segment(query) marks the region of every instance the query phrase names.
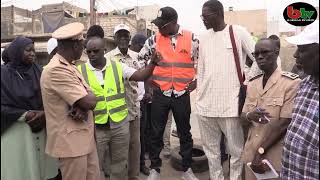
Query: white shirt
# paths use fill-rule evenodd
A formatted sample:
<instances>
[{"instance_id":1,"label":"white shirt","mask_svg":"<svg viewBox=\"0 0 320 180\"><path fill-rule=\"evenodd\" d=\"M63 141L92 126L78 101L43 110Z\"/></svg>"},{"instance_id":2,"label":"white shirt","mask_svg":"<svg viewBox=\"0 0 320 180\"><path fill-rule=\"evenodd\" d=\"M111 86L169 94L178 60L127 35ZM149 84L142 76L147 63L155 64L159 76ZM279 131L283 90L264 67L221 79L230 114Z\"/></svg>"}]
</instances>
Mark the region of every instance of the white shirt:
<instances>
[{"instance_id":1,"label":"white shirt","mask_svg":"<svg viewBox=\"0 0 320 180\"><path fill-rule=\"evenodd\" d=\"M229 32L229 25L227 25L224 30L215 33L212 28L208 30L200 36L199 54L197 78L196 112L200 115L208 117L238 117L238 97L240 84L237 73ZM233 29L235 37L235 40L240 60L241 69L243 72L247 54L254 62L250 71L262 71L259 69L252 69L257 68L256 63L251 54L254 50L254 46L255 44L250 34L242 27L237 25L233 25Z\"/></svg>"},{"instance_id":2,"label":"white shirt","mask_svg":"<svg viewBox=\"0 0 320 180\"><path fill-rule=\"evenodd\" d=\"M138 99L136 99L140 102L142 100L145 93L144 82L140 81L139 83L138 81Z\"/></svg>"},{"instance_id":3,"label":"white shirt","mask_svg":"<svg viewBox=\"0 0 320 180\"><path fill-rule=\"evenodd\" d=\"M95 74L99 83L101 84L99 85L104 85L104 81L103 70L104 72L106 68L110 65L110 61L107 59L106 65L100 70L101 69L97 69L92 66L89 60L88 60L86 64L88 65L89 69L93 71ZM137 71L135 69L130 67L123 63L121 63L122 69L123 78L125 79L129 79L133 74L133 73Z\"/></svg>"}]
</instances>

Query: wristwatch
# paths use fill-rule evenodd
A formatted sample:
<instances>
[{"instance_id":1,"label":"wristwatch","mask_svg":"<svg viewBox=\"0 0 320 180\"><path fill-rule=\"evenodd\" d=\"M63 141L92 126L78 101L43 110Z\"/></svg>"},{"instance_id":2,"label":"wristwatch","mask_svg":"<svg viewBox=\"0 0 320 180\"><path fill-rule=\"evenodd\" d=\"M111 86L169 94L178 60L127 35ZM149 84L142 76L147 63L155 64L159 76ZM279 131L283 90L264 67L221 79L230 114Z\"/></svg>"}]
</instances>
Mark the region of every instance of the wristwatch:
<instances>
[{"instance_id":1,"label":"wristwatch","mask_svg":"<svg viewBox=\"0 0 320 180\"><path fill-rule=\"evenodd\" d=\"M266 152L265 151L264 148L260 147L258 149L258 153L262 155Z\"/></svg>"}]
</instances>

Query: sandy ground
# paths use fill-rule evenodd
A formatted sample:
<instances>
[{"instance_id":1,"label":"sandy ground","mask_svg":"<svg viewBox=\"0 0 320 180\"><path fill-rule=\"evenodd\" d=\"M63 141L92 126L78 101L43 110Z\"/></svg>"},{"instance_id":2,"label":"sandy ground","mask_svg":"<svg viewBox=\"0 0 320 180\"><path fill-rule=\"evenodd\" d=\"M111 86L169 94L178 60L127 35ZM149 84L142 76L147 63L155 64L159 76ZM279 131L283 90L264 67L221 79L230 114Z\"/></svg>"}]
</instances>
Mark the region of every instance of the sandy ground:
<instances>
[{"instance_id":1,"label":"sandy ground","mask_svg":"<svg viewBox=\"0 0 320 180\"><path fill-rule=\"evenodd\" d=\"M164 180L177 180L181 179L182 172L178 171L177 171L171 167L170 163L168 158L165 158L161 156L163 161L163 165L161 169L161 179ZM201 139L200 132L197 120L195 117L194 110L194 105L195 95L194 91L191 95L191 99L192 105L191 104L192 109L191 118L191 132L193 137L194 143L195 144L201 145L202 144ZM205 171L207 172L199 173L195 173L195 174L199 179L200 180L209 180L209 171ZM177 147L179 144L179 139L175 137L171 136L170 140L171 142L171 148ZM227 161L223 166L225 177L226 180L229 180L228 175L228 169L229 165ZM146 180L147 176L140 174L140 179L142 180ZM148 159L146 163L148 167L150 163ZM103 177L102 180L104 180Z\"/></svg>"}]
</instances>

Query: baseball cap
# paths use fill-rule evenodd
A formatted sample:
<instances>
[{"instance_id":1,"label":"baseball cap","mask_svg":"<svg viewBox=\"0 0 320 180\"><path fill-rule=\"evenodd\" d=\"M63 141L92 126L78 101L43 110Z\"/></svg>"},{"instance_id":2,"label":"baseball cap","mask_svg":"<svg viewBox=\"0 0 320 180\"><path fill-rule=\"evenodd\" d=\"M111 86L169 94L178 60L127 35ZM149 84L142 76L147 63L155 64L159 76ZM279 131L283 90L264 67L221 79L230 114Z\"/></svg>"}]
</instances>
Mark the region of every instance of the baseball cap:
<instances>
[{"instance_id":1,"label":"baseball cap","mask_svg":"<svg viewBox=\"0 0 320 180\"><path fill-rule=\"evenodd\" d=\"M299 34L294 36L288 37L286 39L289 43L297 45L303 45L317 43L319 44L319 20L316 20L311 24L305 27L305 29Z\"/></svg>"},{"instance_id":2,"label":"baseball cap","mask_svg":"<svg viewBox=\"0 0 320 180\"><path fill-rule=\"evenodd\" d=\"M141 34L137 34L132 38L131 43L131 44L135 44L144 45L146 40L147 40L147 37L145 35Z\"/></svg>"},{"instance_id":3,"label":"baseball cap","mask_svg":"<svg viewBox=\"0 0 320 180\"><path fill-rule=\"evenodd\" d=\"M84 25L83 24L78 22L73 22L75 23L70 23L63 26L59 28L53 32L52 37L57 39L58 40L70 39L73 40L82 40L84 39L83 36Z\"/></svg>"},{"instance_id":4,"label":"baseball cap","mask_svg":"<svg viewBox=\"0 0 320 180\"><path fill-rule=\"evenodd\" d=\"M58 45L57 39L53 38L50 38L48 42L47 43L47 50L48 54L52 54L51 53Z\"/></svg>"},{"instance_id":5,"label":"baseball cap","mask_svg":"<svg viewBox=\"0 0 320 180\"><path fill-rule=\"evenodd\" d=\"M157 18L152 21L152 23L154 23L157 27L161 27L170 22L177 19L178 18L178 14L177 14L176 10L171 7L167 6L162 8L158 11Z\"/></svg>"},{"instance_id":6,"label":"baseball cap","mask_svg":"<svg viewBox=\"0 0 320 180\"><path fill-rule=\"evenodd\" d=\"M121 24L117 25L114 29L114 36L118 31L123 30L125 30L129 32L130 34L130 30L129 26L128 26L124 24Z\"/></svg>"}]
</instances>

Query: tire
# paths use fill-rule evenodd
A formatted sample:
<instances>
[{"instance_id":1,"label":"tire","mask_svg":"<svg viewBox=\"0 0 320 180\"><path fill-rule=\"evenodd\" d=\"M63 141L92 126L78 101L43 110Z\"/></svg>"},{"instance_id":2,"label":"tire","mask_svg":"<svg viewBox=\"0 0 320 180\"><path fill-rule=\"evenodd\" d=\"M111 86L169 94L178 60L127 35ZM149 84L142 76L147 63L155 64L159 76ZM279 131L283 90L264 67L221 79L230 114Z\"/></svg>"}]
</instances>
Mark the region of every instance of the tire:
<instances>
[{"instance_id":1,"label":"tire","mask_svg":"<svg viewBox=\"0 0 320 180\"><path fill-rule=\"evenodd\" d=\"M208 161L208 160L204 152L202 147L198 145L194 145L192 151L192 162L193 160L191 167L194 173L201 173L209 170ZM170 163L173 168L178 171L182 171L182 158L180 154L179 155L180 150L180 146L178 146L171 151L171 154Z\"/></svg>"}]
</instances>

